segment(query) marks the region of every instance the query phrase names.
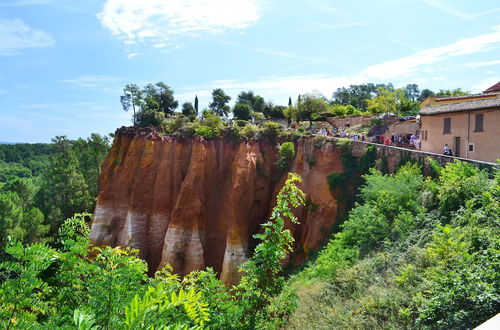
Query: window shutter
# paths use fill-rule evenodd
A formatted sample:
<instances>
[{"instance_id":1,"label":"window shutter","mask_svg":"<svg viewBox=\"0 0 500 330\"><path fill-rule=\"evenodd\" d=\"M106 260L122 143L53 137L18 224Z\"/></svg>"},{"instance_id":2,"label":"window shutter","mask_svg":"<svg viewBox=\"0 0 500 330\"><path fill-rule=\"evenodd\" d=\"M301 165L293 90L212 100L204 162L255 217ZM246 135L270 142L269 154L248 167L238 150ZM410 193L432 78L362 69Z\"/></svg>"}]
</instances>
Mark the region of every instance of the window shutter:
<instances>
[{"instance_id":1,"label":"window shutter","mask_svg":"<svg viewBox=\"0 0 500 330\"><path fill-rule=\"evenodd\" d=\"M444 118L444 121L443 134L450 134L451 132L451 118Z\"/></svg>"},{"instance_id":2,"label":"window shutter","mask_svg":"<svg viewBox=\"0 0 500 330\"><path fill-rule=\"evenodd\" d=\"M483 130L483 124L484 114L476 114L475 117L475 132L482 132Z\"/></svg>"}]
</instances>

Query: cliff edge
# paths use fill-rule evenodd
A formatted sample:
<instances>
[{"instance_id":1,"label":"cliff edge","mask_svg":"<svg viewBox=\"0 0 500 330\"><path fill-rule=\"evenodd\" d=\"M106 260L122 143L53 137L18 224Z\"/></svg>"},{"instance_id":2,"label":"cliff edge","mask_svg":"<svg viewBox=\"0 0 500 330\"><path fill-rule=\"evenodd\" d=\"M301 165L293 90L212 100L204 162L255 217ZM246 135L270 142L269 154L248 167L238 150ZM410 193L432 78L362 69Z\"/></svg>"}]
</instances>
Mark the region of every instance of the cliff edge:
<instances>
[{"instance_id":1,"label":"cliff edge","mask_svg":"<svg viewBox=\"0 0 500 330\"><path fill-rule=\"evenodd\" d=\"M206 267L213 267L225 284L230 285L239 282L238 266L247 259L255 243L253 236L260 228L260 224L266 221L274 204L276 194L282 186L285 178L275 164L277 156L276 143L262 141L232 142L224 140L185 139L162 136L150 129L123 128L117 130L112 148L102 167L99 193L90 238L96 245L128 246L139 249L141 258L146 259L151 273L169 263L177 273L184 274ZM303 262L311 250L318 249L329 234L337 218L338 200L329 189L326 177L333 172L343 172L340 157L343 151L333 143L326 143L318 147L311 137L302 137L296 143L296 155L289 168L304 179L300 187L307 195L307 205L295 211L302 224L289 226L295 238L295 251L290 260L293 265Z\"/></svg>"}]
</instances>

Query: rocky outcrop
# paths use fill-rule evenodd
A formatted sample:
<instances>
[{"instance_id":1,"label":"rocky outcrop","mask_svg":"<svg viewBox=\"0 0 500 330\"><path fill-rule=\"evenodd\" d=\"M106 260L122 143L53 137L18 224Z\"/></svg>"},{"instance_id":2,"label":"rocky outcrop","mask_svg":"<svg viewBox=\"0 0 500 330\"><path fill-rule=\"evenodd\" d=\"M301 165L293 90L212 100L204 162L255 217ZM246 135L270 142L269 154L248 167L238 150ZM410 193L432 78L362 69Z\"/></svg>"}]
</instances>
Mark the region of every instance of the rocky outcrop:
<instances>
[{"instance_id":1,"label":"rocky outcrop","mask_svg":"<svg viewBox=\"0 0 500 330\"><path fill-rule=\"evenodd\" d=\"M238 266L247 259L256 243L252 237L268 217L276 195L285 180L276 166L276 144L268 142L229 142L222 139L206 141L199 139L184 139L161 136L150 130L134 130L123 128L117 131L112 148L102 167L99 193L90 237L94 244L106 244L114 246L128 246L139 249L141 258L146 259L151 273L168 263L180 274L212 266L225 284L231 285L239 281ZM343 172L340 156L342 151L332 143L327 143L316 150L312 138L302 138L296 144L296 155L290 169L303 177L301 188L307 195L308 201L306 206L296 210L301 225L289 225L296 240L295 252L290 261L294 264L302 262L312 250L317 249L328 235L337 217L337 199L330 191L326 178L332 172Z\"/></svg>"}]
</instances>

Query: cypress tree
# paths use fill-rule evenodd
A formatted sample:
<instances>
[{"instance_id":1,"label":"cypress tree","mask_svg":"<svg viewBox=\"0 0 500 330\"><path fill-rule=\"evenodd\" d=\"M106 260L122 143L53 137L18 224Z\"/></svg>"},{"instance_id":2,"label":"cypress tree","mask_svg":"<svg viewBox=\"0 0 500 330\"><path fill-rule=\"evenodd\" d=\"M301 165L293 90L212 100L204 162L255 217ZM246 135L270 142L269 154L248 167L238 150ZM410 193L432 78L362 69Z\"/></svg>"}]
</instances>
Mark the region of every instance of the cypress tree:
<instances>
[{"instance_id":1,"label":"cypress tree","mask_svg":"<svg viewBox=\"0 0 500 330\"><path fill-rule=\"evenodd\" d=\"M292 106L292 101L290 96L289 98L288 105L289 107Z\"/></svg>"},{"instance_id":2,"label":"cypress tree","mask_svg":"<svg viewBox=\"0 0 500 330\"><path fill-rule=\"evenodd\" d=\"M194 108L197 115L198 113L198 98L196 94L194 102Z\"/></svg>"}]
</instances>

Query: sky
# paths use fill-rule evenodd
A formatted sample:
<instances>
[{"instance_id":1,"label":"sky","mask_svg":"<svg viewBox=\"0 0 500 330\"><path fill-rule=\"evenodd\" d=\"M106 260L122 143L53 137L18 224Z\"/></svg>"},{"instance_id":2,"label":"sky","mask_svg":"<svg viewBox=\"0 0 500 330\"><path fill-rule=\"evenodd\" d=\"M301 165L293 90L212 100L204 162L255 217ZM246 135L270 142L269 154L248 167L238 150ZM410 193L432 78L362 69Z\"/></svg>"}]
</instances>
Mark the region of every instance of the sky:
<instances>
[{"instance_id":1,"label":"sky","mask_svg":"<svg viewBox=\"0 0 500 330\"><path fill-rule=\"evenodd\" d=\"M142 85L163 81L172 88L179 103L190 102L198 95L201 109L208 106L213 88L222 88L234 99L241 90L251 90L276 104L286 105L290 96L294 101L299 93L318 91L329 99L337 88L362 83L393 83L396 88L411 83L433 90L460 88L473 92L479 92L500 81L500 4L497 0L367 0L363 1L309 0L305 1L287 0L0 0L0 142L49 142L54 136L65 135L70 138L87 137L92 133L107 134L115 131L119 126L131 124L131 114L123 111L118 99L125 85L131 83Z\"/></svg>"}]
</instances>

